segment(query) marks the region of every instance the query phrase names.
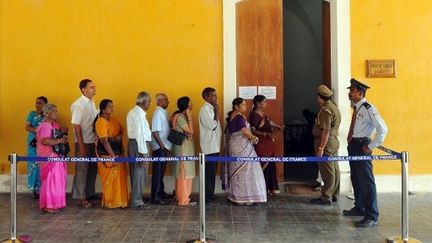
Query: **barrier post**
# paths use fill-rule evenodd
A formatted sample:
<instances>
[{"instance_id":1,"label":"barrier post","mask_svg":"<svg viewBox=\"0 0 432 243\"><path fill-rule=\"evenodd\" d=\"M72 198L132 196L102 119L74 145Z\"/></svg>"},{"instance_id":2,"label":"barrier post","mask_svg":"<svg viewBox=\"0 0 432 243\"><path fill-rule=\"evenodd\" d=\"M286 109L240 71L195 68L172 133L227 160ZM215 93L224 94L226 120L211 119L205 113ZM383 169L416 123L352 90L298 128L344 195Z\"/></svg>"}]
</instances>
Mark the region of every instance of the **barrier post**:
<instances>
[{"instance_id":1,"label":"barrier post","mask_svg":"<svg viewBox=\"0 0 432 243\"><path fill-rule=\"evenodd\" d=\"M17 154L15 153L11 155L11 181L10 185L11 197L11 241L14 242L17 240L16 233L16 198L17 188L16 190L17 184Z\"/></svg>"},{"instance_id":2,"label":"barrier post","mask_svg":"<svg viewBox=\"0 0 432 243\"><path fill-rule=\"evenodd\" d=\"M199 182L200 187L199 192L200 190L200 201L199 199L200 207L200 239L199 237L200 242L206 242L205 219L205 156L204 152L199 154L200 174L200 184Z\"/></svg>"},{"instance_id":3,"label":"barrier post","mask_svg":"<svg viewBox=\"0 0 432 243\"><path fill-rule=\"evenodd\" d=\"M199 181L199 207L200 211L199 228L199 238L194 240L187 241L187 242L194 243L206 243L215 242L215 241L207 239L206 237L205 218L205 154L203 153L199 153L199 174L200 172Z\"/></svg>"},{"instance_id":4,"label":"barrier post","mask_svg":"<svg viewBox=\"0 0 432 243\"><path fill-rule=\"evenodd\" d=\"M402 207L401 218L401 236L393 236L388 238L387 241L389 243L401 242L406 243L422 242L413 238L409 238L409 209L408 186L408 168L409 156L408 152L401 152L401 158L402 180L401 184L402 190L402 202L401 209Z\"/></svg>"},{"instance_id":5,"label":"barrier post","mask_svg":"<svg viewBox=\"0 0 432 243\"><path fill-rule=\"evenodd\" d=\"M17 155L18 154L14 153L8 156L8 158L11 164L10 173L11 183L10 181L11 211L11 219L10 226L11 238L3 241L1 242L19 242L21 241L17 239L16 224L16 205L17 183Z\"/></svg>"}]
</instances>

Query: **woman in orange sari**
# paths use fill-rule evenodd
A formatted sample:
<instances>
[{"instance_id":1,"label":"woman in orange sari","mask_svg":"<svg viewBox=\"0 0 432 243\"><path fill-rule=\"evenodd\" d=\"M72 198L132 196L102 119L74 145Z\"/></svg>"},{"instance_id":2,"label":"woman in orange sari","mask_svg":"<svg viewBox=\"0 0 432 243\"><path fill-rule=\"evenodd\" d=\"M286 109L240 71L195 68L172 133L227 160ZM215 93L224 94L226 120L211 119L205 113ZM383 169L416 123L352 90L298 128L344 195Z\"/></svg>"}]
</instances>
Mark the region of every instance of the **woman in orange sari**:
<instances>
[{"instance_id":1,"label":"woman in orange sari","mask_svg":"<svg viewBox=\"0 0 432 243\"><path fill-rule=\"evenodd\" d=\"M99 158L112 158L120 156L122 153L122 137L124 129L118 120L111 115L113 112L113 102L108 99L103 99L99 105L100 113L95 123L95 130L98 138L97 142L97 153ZM110 208L127 208L129 201L129 194L127 184L127 169L125 163L111 162L98 162L98 170L101 177L103 194L101 202L103 207ZM114 146L115 143L119 146Z\"/></svg>"}]
</instances>

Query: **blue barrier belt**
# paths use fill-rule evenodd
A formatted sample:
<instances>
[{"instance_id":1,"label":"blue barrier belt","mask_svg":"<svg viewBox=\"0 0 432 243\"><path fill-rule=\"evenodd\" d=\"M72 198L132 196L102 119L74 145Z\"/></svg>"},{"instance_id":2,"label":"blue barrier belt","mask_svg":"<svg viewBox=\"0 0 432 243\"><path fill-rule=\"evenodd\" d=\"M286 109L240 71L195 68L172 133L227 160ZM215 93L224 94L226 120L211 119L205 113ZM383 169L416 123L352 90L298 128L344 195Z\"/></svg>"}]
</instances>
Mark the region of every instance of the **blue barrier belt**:
<instances>
[{"instance_id":1,"label":"blue barrier belt","mask_svg":"<svg viewBox=\"0 0 432 243\"><path fill-rule=\"evenodd\" d=\"M378 146L377 148L385 152L393 155L397 155L397 156L401 157L401 153L396 152L392 150L382 146Z\"/></svg>"},{"instance_id":2,"label":"blue barrier belt","mask_svg":"<svg viewBox=\"0 0 432 243\"><path fill-rule=\"evenodd\" d=\"M397 160L401 158L400 155L371 155L369 156L341 156L319 157L215 157L207 156L205 161L212 162L280 162L293 163L316 162L352 161L377 160ZM69 162L120 162L165 162L188 161L198 161L200 157L196 156L164 157L124 157L108 158L86 157L30 157L18 156L16 161L24 161Z\"/></svg>"}]
</instances>

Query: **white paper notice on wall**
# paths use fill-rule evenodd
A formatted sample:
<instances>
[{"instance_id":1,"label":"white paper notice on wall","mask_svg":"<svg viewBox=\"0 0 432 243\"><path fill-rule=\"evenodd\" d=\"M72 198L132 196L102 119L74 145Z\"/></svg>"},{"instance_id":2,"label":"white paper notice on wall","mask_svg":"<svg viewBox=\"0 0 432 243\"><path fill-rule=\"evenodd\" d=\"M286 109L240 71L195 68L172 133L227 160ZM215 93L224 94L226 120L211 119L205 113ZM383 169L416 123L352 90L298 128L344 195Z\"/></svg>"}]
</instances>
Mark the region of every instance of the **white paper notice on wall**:
<instances>
[{"instance_id":1,"label":"white paper notice on wall","mask_svg":"<svg viewBox=\"0 0 432 243\"><path fill-rule=\"evenodd\" d=\"M259 95L263 95L267 98L265 99L276 99L276 86L258 86L258 93Z\"/></svg>"},{"instance_id":2,"label":"white paper notice on wall","mask_svg":"<svg viewBox=\"0 0 432 243\"><path fill-rule=\"evenodd\" d=\"M257 94L257 86L239 86L239 97L240 97L244 99L253 99Z\"/></svg>"}]
</instances>

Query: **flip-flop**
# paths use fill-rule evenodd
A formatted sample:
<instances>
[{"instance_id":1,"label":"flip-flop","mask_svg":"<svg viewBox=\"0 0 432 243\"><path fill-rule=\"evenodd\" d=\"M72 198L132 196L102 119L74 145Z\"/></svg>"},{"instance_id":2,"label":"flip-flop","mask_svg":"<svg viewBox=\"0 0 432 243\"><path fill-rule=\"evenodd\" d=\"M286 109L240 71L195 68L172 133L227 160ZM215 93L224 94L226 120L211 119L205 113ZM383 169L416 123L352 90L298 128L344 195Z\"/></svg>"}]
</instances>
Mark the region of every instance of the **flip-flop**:
<instances>
[{"instance_id":1,"label":"flip-flop","mask_svg":"<svg viewBox=\"0 0 432 243\"><path fill-rule=\"evenodd\" d=\"M198 203L194 201L193 201L191 202L187 203L189 204L183 205L181 206L194 207L198 205Z\"/></svg>"},{"instance_id":2,"label":"flip-flop","mask_svg":"<svg viewBox=\"0 0 432 243\"><path fill-rule=\"evenodd\" d=\"M88 201L84 201L82 202L77 206L84 208L91 208L94 206Z\"/></svg>"},{"instance_id":3,"label":"flip-flop","mask_svg":"<svg viewBox=\"0 0 432 243\"><path fill-rule=\"evenodd\" d=\"M55 213L59 212L59 209L51 209L43 208L42 211L46 213Z\"/></svg>"}]
</instances>

